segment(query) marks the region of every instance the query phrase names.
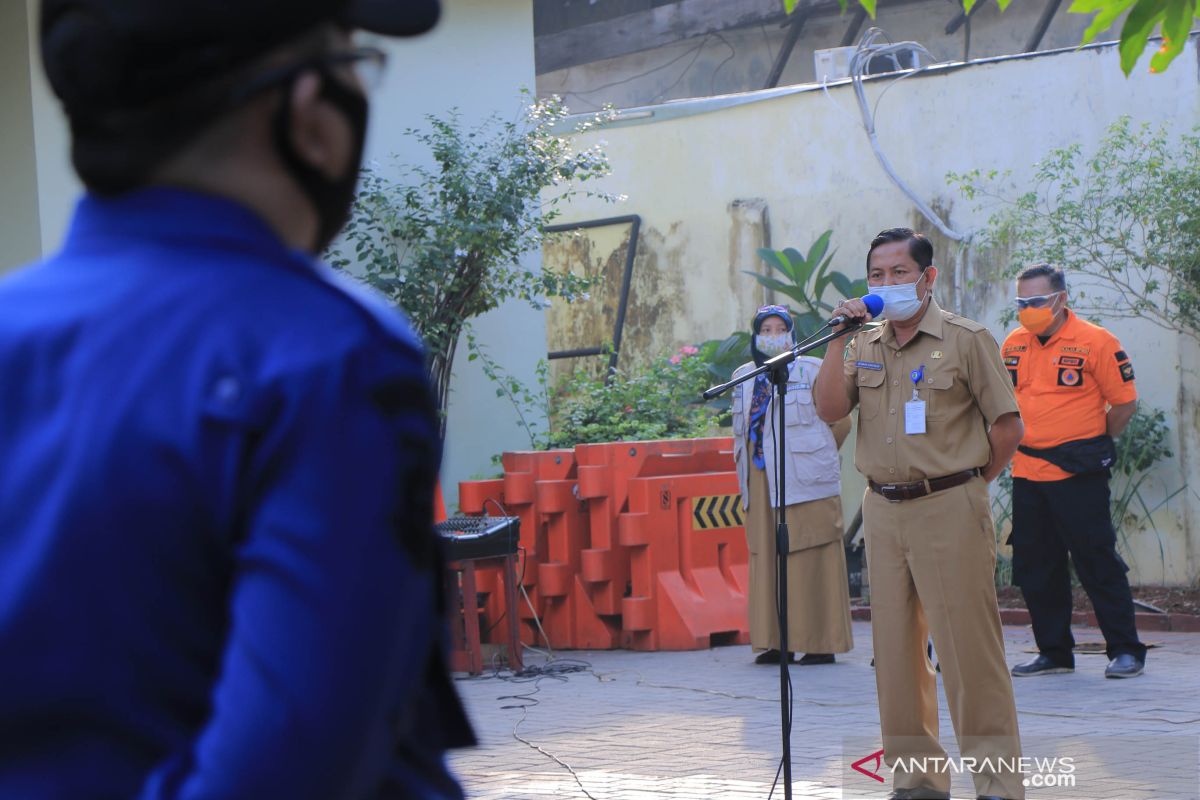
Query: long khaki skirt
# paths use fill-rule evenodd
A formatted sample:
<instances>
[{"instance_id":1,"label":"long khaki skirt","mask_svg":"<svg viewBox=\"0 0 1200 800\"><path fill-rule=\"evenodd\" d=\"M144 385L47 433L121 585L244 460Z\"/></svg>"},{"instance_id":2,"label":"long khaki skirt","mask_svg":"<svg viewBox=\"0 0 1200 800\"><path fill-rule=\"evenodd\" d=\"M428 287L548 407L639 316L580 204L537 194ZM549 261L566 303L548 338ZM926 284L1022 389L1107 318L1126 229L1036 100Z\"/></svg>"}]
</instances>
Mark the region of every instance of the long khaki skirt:
<instances>
[{"instance_id":1,"label":"long khaki skirt","mask_svg":"<svg viewBox=\"0 0 1200 800\"><path fill-rule=\"evenodd\" d=\"M787 506L786 514L792 551L787 558L788 576L788 649L793 652L812 653L845 653L853 647L846 562L842 540L841 501L838 496ZM764 471L751 466L748 473L750 498L746 526L750 556L749 569L750 592L749 612L751 646L755 651L779 648L776 588L775 516Z\"/></svg>"}]
</instances>

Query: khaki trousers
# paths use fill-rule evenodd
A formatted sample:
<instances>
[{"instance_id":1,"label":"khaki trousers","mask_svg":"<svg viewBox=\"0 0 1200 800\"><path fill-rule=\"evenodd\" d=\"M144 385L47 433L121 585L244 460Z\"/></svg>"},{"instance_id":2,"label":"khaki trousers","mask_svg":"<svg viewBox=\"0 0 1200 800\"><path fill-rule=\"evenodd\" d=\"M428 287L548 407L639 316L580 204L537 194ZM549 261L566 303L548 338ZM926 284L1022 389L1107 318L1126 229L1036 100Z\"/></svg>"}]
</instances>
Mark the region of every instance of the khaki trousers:
<instances>
[{"instance_id":1,"label":"khaki trousers","mask_svg":"<svg viewBox=\"0 0 1200 800\"><path fill-rule=\"evenodd\" d=\"M788 506L786 511L791 551L788 557L788 649L793 652L827 654L848 652L853 646L849 605L847 570L842 542L841 499L837 496ZM749 471L748 489L750 496L746 527L749 553L749 616L751 645L754 650L779 649L776 591L775 511L771 504L765 472L752 466Z\"/></svg>"},{"instance_id":2,"label":"khaki trousers","mask_svg":"<svg viewBox=\"0 0 1200 800\"><path fill-rule=\"evenodd\" d=\"M949 792L953 771L938 768L935 759L946 755L940 744L935 671L926 654L927 636L932 636L961 756L983 767L972 773L977 794L1022 800L1026 795L1019 770L1020 742L1011 678L1006 664L994 583L995 541L986 483L977 477L966 484L912 500L892 503L867 489L863 506L872 613L872 628L881 729L886 763L904 760L902 769L893 768L895 789L924 787ZM924 765L909 760L925 757Z\"/></svg>"}]
</instances>

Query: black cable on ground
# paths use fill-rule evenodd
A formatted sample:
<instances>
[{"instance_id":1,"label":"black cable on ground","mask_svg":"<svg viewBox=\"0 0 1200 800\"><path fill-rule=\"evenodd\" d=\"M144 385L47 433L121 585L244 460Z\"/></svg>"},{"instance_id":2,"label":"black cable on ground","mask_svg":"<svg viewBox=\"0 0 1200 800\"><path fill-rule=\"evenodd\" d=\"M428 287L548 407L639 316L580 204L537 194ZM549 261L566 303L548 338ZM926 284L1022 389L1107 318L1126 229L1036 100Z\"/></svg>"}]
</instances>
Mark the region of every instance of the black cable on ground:
<instances>
[{"instance_id":1,"label":"black cable on ground","mask_svg":"<svg viewBox=\"0 0 1200 800\"><path fill-rule=\"evenodd\" d=\"M592 800L597 800L584 786L579 775L571 765L555 754L525 738L518 733L519 726L527 719L528 710L540 702L533 696L540 691L540 681L548 679L566 681L571 673L592 672L592 666L589 662L579 659L555 658L543 665L532 665L508 676L500 675L498 671L493 677L512 683L534 683L534 688L530 692L498 696L497 701L515 700L519 703L499 706L502 710L521 709L521 717L514 725L512 731L513 738L549 758L568 771L574 779L584 796Z\"/></svg>"}]
</instances>

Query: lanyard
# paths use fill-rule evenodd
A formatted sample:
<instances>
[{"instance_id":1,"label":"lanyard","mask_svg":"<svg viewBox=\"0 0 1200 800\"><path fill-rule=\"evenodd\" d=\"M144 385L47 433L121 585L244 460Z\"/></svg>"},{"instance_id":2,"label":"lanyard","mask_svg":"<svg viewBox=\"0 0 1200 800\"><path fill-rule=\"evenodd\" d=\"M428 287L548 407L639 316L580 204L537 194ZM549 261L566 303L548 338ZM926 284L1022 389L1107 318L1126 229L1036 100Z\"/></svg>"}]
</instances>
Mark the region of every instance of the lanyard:
<instances>
[{"instance_id":1,"label":"lanyard","mask_svg":"<svg viewBox=\"0 0 1200 800\"><path fill-rule=\"evenodd\" d=\"M910 378L913 383L913 393L912 400L915 401L919 399L918 390L919 385L924 375L925 365L921 364L918 368L911 371L910 374Z\"/></svg>"}]
</instances>

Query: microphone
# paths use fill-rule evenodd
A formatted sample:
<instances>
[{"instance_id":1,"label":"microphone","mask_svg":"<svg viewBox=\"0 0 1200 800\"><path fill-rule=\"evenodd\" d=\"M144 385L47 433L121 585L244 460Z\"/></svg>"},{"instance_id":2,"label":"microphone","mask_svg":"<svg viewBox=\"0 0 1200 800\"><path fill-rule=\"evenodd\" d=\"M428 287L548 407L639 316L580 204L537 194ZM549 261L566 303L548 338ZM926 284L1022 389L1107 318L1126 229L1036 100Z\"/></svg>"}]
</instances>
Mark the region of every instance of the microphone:
<instances>
[{"instance_id":1,"label":"microphone","mask_svg":"<svg viewBox=\"0 0 1200 800\"><path fill-rule=\"evenodd\" d=\"M872 318L876 318L883 311L885 303L882 298L877 295L869 294L860 298L865 305ZM850 318L843 315L837 315L829 320L826 326L831 327L846 323L852 321Z\"/></svg>"}]
</instances>

